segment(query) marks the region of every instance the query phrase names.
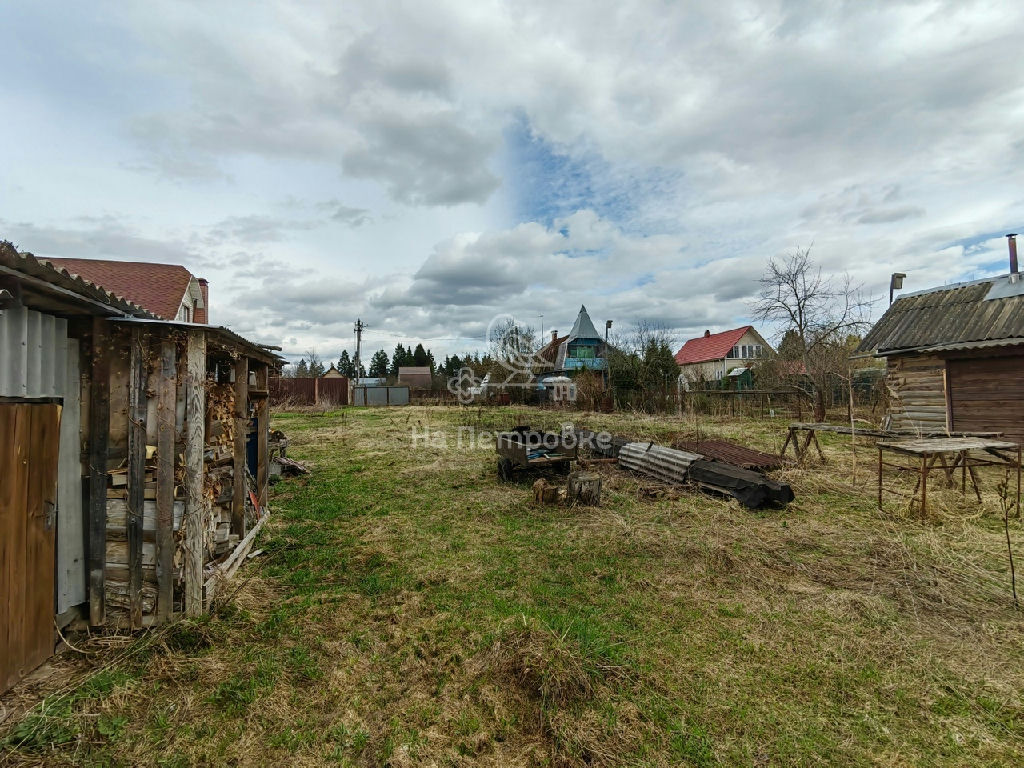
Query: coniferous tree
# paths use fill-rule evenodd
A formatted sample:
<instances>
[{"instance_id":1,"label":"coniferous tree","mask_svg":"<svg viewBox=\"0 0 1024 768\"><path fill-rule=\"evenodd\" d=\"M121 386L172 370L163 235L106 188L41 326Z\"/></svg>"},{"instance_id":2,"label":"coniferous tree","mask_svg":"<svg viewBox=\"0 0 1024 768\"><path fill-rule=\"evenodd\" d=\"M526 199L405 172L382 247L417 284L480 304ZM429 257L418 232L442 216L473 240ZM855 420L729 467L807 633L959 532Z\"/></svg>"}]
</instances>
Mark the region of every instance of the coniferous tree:
<instances>
[{"instance_id":1,"label":"coniferous tree","mask_svg":"<svg viewBox=\"0 0 1024 768\"><path fill-rule=\"evenodd\" d=\"M338 369L341 374L349 378L354 378L356 373L354 363L347 350L343 350L338 361Z\"/></svg>"},{"instance_id":2,"label":"coniferous tree","mask_svg":"<svg viewBox=\"0 0 1024 768\"><path fill-rule=\"evenodd\" d=\"M307 362L305 358L302 358L295 367L295 378L308 378L310 374Z\"/></svg>"},{"instance_id":3,"label":"coniferous tree","mask_svg":"<svg viewBox=\"0 0 1024 768\"><path fill-rule=\"evenodd\" d=\"M389 361L387 353L382 348L372 355L369 371L370 377L388 377Z\"/></svg>"},{"instance_id":4,"label":"coniferous tree","mask_svg":"<svg viewBox=\"0 0 1024 768\"><path fill-rule=\"evenodd\" d=\"M426 351L421 343L418 343L413 353L413 360L412 365L421 367L429 365L429 360Z\"/></svg>"},{"instance_id":5,"label":"coniferous tree","mask_svg":"<svg viewBox=\"0 0 1024 768\"><path fill-rule=\"evenodd\" d=\"M389 369L389 374L393 377L397 377L399 367L404 366L405 362L406 349L401 343L397 343L395 348Z\"/></svg>"}]
</instances>

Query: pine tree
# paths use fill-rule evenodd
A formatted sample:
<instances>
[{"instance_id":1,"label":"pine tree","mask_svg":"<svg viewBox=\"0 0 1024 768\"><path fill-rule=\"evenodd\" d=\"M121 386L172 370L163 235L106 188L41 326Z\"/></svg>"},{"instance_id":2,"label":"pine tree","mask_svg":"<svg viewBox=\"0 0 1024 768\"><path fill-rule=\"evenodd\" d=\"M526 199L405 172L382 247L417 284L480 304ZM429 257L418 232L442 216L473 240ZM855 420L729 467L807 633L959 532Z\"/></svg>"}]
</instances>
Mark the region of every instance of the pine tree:
<instances>
[{"instance_id":1,"label":"pine tree","mask_svg":"<svg viewBox=\"0 0 1024 768\"><path fill-rule=\"evenodd\" d=\"M295 378L308 378L310 374L307 362L304 357L298 363L295 368Z\"/></svg>"},{"instance_id":2,"label":"pine tree","mask_svg":"<svg viewBox=\"0 0 1024 768\"><path fill-rule=\"evenodd\" d=\"M413 353L413 360L412 365L420 367L429 365L429 360L426 351L421 343L418 343Z\"/></svg>"},{"instance_id":3,"label":"pine tree","mask_svg":"<svg viewBox=\"0 0 1024 768\"><path fill-rule=\"evenodd\" d=\"M340 356L337 367L340 373L344 376L350 378L354 378L356 372L354 362L351 358L347 350L343 350Z\"/></svg>"},{"instance_id":4,"label":"pine tree","mask_svg":"<svg viewBox=\"0 0 1024 768\"><path fill-rule=\"evenodd\" d=\"M389 368L389 360L386 352L382 348L372 355L369 371L370 377L387 377Z\"/></svg>"},{"instance_id":5,"label":"pine tree","mask_svg":"<svg viewBox=\"0 0 1024 768\"><path fill-rule=\"evenodd\" d=\"M397 377L399 367L406 365L404 361L407 353L405 347L400 343L396 345L389 369L389 375L393 377Z\"/></svg>"}]
</instances>

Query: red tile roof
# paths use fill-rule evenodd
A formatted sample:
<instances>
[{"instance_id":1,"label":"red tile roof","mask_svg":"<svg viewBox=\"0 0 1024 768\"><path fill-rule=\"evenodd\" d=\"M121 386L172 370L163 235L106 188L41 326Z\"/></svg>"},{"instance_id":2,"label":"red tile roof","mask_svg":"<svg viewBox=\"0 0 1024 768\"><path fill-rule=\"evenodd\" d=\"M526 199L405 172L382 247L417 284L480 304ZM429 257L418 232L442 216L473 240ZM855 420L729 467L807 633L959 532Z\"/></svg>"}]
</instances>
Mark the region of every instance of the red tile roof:
<instances>
[{"instance_id":1,"label":"red tile roof","mask_svg":"<svg viewBox=\"0 0 1024 768\"><path fill-rule=\"evenodd\" d=\"M737 329L730 330L715 334L708 334L687 341L675 356L677 364L682 365L705 362L724 359L729 351L752 327L748 325Z\"/></svg>"},{"instance_id":2,"label":"red tile roof","mask_svg":"<svg viewBox=\"0 0 1024 768\"><path fill-rule=\"evenodd\" d=\"M54 266L100 287L120 297L133 302L166 320L175 320L185 293L193 276L184 266L158 263L66 258L45 259Z\"/></svg>"}]
</instances>

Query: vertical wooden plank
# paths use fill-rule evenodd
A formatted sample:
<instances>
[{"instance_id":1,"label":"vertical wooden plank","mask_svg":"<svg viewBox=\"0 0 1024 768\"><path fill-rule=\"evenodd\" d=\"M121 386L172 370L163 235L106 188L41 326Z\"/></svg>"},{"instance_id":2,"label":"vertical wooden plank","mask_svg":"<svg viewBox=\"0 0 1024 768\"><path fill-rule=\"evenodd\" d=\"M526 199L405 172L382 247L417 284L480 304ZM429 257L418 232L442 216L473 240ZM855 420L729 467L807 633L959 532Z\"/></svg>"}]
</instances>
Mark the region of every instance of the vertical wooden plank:
<instances>
[{"instance_id":1,"label":"vertical wooden plank","mask_svg":"<svg viewBox=\"0 0 1024 768\"><path fill-rule=\"evenodd\" d=\"M128 434L128 470L127 479L128 501L128 513L126 517L126 534L128 545L128 583L130 628L142 629L142 540L145 491L146 431L147 409L146 385L147 371L147 356L143 341L142 329L136 326L131 329Z\"/></svg>"},{"instance_id":2,"label":"vertical wooden plank","mask_svg":"<svg viewBox=\"0 0 1024 768\"><path fill-rule=\"evenodd\" d=\"M0 471L4 480L0 484L0 693L6 690L20 678L20 635L24 621L23 555L25 542L24 526L28 477L23 445L26 438L24 416L27 406L19 404L0 404Z\"/></svg>"},{"instance_id":3,"label":"vertical wooden plank","mask_svg":"<svg viewBox=\"0 0 1024 768\"><path fill-rule=\"evenodd\" d=\"M60 406L53 404L33 404L25 407L30 418L27 459L28 480L23 582L25 610L21 620L23 624L23 641L22 672L26 673L34 669L52 655L55 645L55 561L57 481L58 470Z\"/></svg>"},{"instance_id":4,"label":"vertical wooden plank","mask_svg":"<svg viewBox=\"0 0 1024 768\"><path fill-rule=\"evenodd\" d=\"M89 536L88 560L89 582L90 623L94 627L105 623L106 499L109 410L110 337L107 320L94 317L92 335L92 362L89 413L89 502L88 506Z\"/></svg>"},{"instance_id":5,"label":"vertical wooden plank","mask_svg":"<svg viewBox=\"0 0 1024 768\"><path fill-rule=\"evenodd\" d=\"M157 606L158 622L166 622L173 615L174 567L174 541L173 522L176 395L177 384L176 347L173 341L163 340L160 345L159 372L157 386L158 407L157 412L157 459L156 526L158 595Z\"/></svg>"},{"instance_id":6,"label":"vertical wooden plank","mask_svg":"<svg viewBox=\"0 0 1024 768\"><path fill-rule=\"evenodd\" d=\"M186 444L185 449L186 481L186 503L184 548L185 568L185 610L188 615L194 616L204 613L203 586L203 570L206 546L206 522L204 490L205 411L206 337L202 331L190 330L187 336Z\"/></svg>"},{"instance_id":7,"label":"vertical wooden plank","mask_svg":"<svg viewBox=\"0 0 1024 768\"><path fill-rule=\"evenodd\" d=\"M945 427L948 435L953 429L953 409L951 393L949 383L948 364L943 360L942 377L943 390L946 409Z\"/></svg>"},{"instance_id":8,"label":"vertical wooden plank","mask_svg":"<svg viewBox=\"0 0 1024 768\"><path fill-rule=\"evenodd\" d=\"M244 536L244 517L246 490L245 474L246 466L246 441L248 429L248 359L242 354L235 363L234 370L235 377L234 392L233 494L231 512L231 533Z\"/></svg>"},{"instance_id":9,"label":"vertical wooden plank","mask_svg":"<svg viewBox=\"0 0 1024 768\"><path fill-rule=\"evenodd\" d=\"M266 507L268 498L269 467L268 462L269 404L269 398L263 397L257 401L257 427L258 431L257 440L257 495L261 511ZM261 364L258 369L258 385L260 389L266 390L268 385L268 368L267 364Z\"/></svg>"}]
</instances>

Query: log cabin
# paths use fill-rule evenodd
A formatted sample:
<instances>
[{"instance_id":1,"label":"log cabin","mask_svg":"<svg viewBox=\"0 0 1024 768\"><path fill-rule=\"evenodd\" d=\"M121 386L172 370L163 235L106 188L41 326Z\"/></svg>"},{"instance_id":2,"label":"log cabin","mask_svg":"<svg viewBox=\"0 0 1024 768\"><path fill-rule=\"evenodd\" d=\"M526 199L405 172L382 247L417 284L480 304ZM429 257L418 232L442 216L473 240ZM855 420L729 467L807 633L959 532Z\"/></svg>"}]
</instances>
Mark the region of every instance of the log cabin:
<instances>
[{"instance_id":1,"label":"log cabin","mask_svg":"<svg viewBox=\"0 0 1024 768\"><path fill-rule=\"evenodd\" d=\"M930 289L900 296L867 334L855 354L880 357L886 361L886 384L890 401L886 426L892 430L936 434L955 432L1001 432L1009 441L1024 442L1024 276L1017 270L1015 240L1010 238L1011 270L1009 274Z\"/></svg>"}]
</instances>

